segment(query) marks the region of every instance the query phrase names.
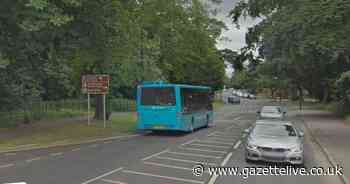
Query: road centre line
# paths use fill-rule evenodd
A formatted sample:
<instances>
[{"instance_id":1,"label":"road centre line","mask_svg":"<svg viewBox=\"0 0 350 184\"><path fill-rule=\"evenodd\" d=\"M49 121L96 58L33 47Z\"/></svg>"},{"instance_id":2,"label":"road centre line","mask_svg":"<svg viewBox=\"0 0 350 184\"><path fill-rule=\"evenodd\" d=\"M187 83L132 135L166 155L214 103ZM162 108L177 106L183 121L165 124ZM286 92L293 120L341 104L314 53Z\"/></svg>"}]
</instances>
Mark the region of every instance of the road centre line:
<instances>
[{"instance_id":1,"label":"road centre line","mask_svg":"<svg viewBox=\"0 0 350 184\"><path fill-rule=\"evenodd\" d=\"M224 143L232 143L232 139L225 139L213 137L210 137L209 140L213 140L220 141Z\"/></svg>"},{"instance_id":2,"label":"road centre line","mask_svg":"<svg viewBox=\"0 0 350 184\"><path fill-rule=\"evenodd\" d=\"M74 149L70 150L73 152L81 150L81 148L76 148Z\"/></svg>"},{"instance_id":3,"label":"road centre line","mask_svg":"<svg viewBox=\"0 0 350 184\"><path fill-rule=\"evenodd\" d=\"M227 149L231 147L229 146L220 146L214 145L202 144L198 144L194 143L189 145L190 147L191 145L194 146L208 147L213 148L220 148Z\"/></svg>"},{"instance_id":4,"label":"road centre line","mask_svg":"<svg viewBox=\"0 0 350 184\"><path fill-rule=\"evenodd\" d=\"M116 181L108 179L101 179L103 182L115 184L128 184L123 182L117 181Z\"/></svg>"},{"instance_id":5,"label":"road centre line","mask_svg":"<svg viewBox=\"0 0 350 184\"><path fill-rule=\"evenodd\" d=\"M0 169L5 168L6 168L14 166L14 164L7 164L5 165L0 165Z\"/></svg>"},{"instance_id":6,"label":"road centre line","mask_svg":"<svg viewBox=\"0 0 350 184\"><path fill-rule=\"evenodd\" d=\"M200 161L196 161L190 160L180 159L168 157L161 157L158 156L154 158L169 160L181 162L190 163L201 163ZM204 164L216 166L218 164L212 163L206 163Z\"/></svg>"},{"instance_id":7,"label":"road centre line","mask_svg":"<svg viewBox=\"0 0 350 184\"><path fill-rule=\"evenodd\" d=\"M230 159L232 157L233 153L231 151L225 158L220 165L222 167L224 167ZM210 179L208 183L209 184L214 184L217 179L219 176L220 175L213 175Z\"/></svg>"},{"instance_id":8,"label":"road centre line","mask_svg":"<svg viewBox=\"0 0 350 184\"><path fill-rule=\"evenodd\" d=\"M8 156L15 156L17 154L15 153L6 153L3 155Z\"/></svg>"},{"instance_id":9,"label":"road centre line","mask_svg":"<svg viewBox=\"0 0 350 184\"><path fill-rule=\"evenodd\" d=\"M62 152L57 152L59 153L53 153L49 155L51 156L59 156L63 154Z\"/></svg>"},{"instance_id":10,"label":"road centre line","mask_svg":"<svg viewBox=\"0 0 350 184\"><path fill-rule=\"evenodd\" d=\"M203 143L207 143L220 144L231 145L232 147L233 143L224 142L214 141L198 141L196 142Z\"/></svg>"},{"instance_id":11,"label":"road centre line","mask_svg":"<svg viewBox=\"0 0 350 184\"><path fill-rule=\"evenodd\" d=\"M191 171L193 170L193 168L189 168L177 166L170 165L157 163L155 162L151 162L145 161L144 164L153 165L163 167L177 169ZM207 174L207 171L206 172Z\"/></svg>"},{"instance_id":12,"label":"road centre line","mask_svg":"<svg viewBox=\"0 0 350 184\"><path fill-rule=\"evenodd\" d=\"M190 156L194 156L206 158L212 158L219 159L223 157L219 156L215 156L207 155L197 154L189 153L175 152L167 152L167 153L179 155Z\"/></svg>"},{"instance_id":13,"label":"road centre line","mask_svg":"<svg viewBox=\"0 0 350 184\"><path fill-rule=\"evenodd\" d=\"M241 140L240 140L235 144L234 149L236 149L240 146L241 142Z\"/></svg>"},{"instance_id":14,"label":"road centre line","mask_svg":"<svg viewBox=\"0 0 350 184\"><path fill-rule=\"evenodd\" d=\"M236 136L232 137L234 136L230 137L230 136L216 135L215 134L209 137L217 137L221 138L232 139L236 138Z\"/></svg>"},{"instance_id":15,"label":"road centre line","mask_svg":"<svg viewBox=\"0 0 350 184\"><path fill-rule=\"evenodd\" d=\"M123 168L121 167L116 169L101 175L94 178L88 180L82 183L83 184L88 184L95 181L100 179L106 176L110 175L114 173L122 170Z\"/></svg>"},{"instance_id":16,"label":"road centre line","mask_svg":"<svg viewBox=\"0 0 350 184\"><path fill-rule=\"evenodd\" d=\"M37 157L35 158L26 160L26 162L30 163L31 162L36 161L41 159L41 157Z\"/></svg>"},{"instance_id":17,"label":"road centre line","mask_svg":"<svg viewBox=\"0 0 350 184\"><path fill-rule=\"evenodd\" d=\"M181 149L191 150L196 151L208 152L217 153L224 153L224 154L228 152L222 151L212 150L200 149L192 148L178 147Z\"/></svg>"},{"instance_id":18,"label":"road centre line","mask_svg":"<svg viewBox=\"0 0 350 184\"><path fill-rule=\"evenodd\" d=\"M167 150L164 150L160 152L156 153L142 159L140 160L144 161L156 156L160 155L169 151L169 149L165 149Z\"/></svg>"},{"instance_id":19,"label":"road centre line","mask_svg":"<svg viewBox=\"0 0 350 184\"><path fill-rule=\"evenodd\" d=\"M140 175L153 177L166 179L171 180L185 182L189 183L204 184L204 182L202 181L187 179L175 177L165 176L153 174L141 172L139 172L128 170L124 170L121 172L126 173Z\"/></svg>"},{"instance_id":20,"label":"road centre line","mask_svg":"<svg viewBox=\"0 0 350 184\"><path fill-rule=\"evenodd\" d=\"M180 145L184 146L192 143L196 141L197 141L197 139L193 139L193 140L188 141Z\"/></svg>"}]
</instances>

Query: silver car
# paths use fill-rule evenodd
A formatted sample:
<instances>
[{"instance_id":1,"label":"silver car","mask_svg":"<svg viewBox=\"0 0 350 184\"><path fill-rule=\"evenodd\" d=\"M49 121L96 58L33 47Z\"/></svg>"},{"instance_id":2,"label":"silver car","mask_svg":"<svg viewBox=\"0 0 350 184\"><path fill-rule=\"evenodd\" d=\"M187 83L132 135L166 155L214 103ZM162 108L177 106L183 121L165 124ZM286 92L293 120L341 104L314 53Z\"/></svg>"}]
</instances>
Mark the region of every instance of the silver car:
<instances>
[{"instance_id":1,"label":"silver car","mask_svg":"<svg viewBox=\"0 0 350 184\"><path fill-rule=\"evenodd\" d=\"M302 165L304 163L303 140L304 133L296 129L291 122L283 121L257 121L252 129L249 133L246 144L246 152L245 156L247 162L252 161L282 162L287 163L298 165Z\"/></svg>"},{"instance_id":2,"label":"silver car","mask_svg":"<svg viewBox=\"0 0 350 184\"><path fill-rule=\"evenodd\" d=\"M259 116L259 119L284 119L286 116L286 111L283 111L283 108L280 106L263 106L261 110L257 112Z\"/></svg>"}]
</instances>

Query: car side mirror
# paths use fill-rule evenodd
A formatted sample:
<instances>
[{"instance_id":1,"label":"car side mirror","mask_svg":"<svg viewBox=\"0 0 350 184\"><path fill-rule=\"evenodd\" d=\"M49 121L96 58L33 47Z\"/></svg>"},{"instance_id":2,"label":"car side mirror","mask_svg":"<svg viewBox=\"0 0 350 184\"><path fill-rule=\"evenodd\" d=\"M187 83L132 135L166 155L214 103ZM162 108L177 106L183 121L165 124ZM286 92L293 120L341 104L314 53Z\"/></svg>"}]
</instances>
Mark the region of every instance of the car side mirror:
<instances>
[{"instance_id":1,"label":"car side mirror","mask_svg":"<svg viewBox=\"0 0 350 184\"><path fill-rule=\"evenodd\" d=\"M303 131L299 131L299 137L304 137L304 132Z\"/></svg>"}]
</instances>

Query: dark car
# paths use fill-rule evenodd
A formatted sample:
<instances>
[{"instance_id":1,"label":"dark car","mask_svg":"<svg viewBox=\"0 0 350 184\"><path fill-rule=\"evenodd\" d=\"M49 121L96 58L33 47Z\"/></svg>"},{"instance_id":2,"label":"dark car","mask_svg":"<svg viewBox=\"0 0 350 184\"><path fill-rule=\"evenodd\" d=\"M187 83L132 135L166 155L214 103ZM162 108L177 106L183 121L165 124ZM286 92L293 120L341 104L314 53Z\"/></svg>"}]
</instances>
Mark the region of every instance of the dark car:
<instances>
[{"instance_id":1,"label":"dark car","mask_svg":"<svg viewBox=\"0 0 350 184\"><path fill-rule=\"evenodd\" d=\"M228 103L235 104L240 104L240 97L232 95L233 96L229 96L228 99Z\"/></svg>"}]
</instances>

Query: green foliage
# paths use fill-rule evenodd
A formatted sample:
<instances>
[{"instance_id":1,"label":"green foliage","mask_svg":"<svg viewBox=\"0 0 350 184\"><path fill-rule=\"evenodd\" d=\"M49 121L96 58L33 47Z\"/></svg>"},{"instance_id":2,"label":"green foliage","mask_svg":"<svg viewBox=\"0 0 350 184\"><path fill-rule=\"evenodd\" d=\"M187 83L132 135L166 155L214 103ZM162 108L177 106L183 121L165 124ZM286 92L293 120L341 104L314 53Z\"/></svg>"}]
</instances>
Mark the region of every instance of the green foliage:
<instances>
[{"instance_id":1,"label":"green foliage","mask_svg":"<svg viewBox=\"0 0 350 184\"><path fill-rule=\"evenodd\" d=\"M279 1L271 0L251 0L245 1L241 0L231 12L231 16L234 22L238 23L241 16L250 16L254 18L262 18L262 21L255 26L250 28L246 36L247 47L243 49L250 51L253 50L259 50L259 57L264 58L265 62L261 65L277 65L275 69L269 66L270 70L269 78L274 75L283 80L287 83L289 88L305 89L314 97L325 102L331 100L334 93L335 81L340 74L350 69L350 37L347 35L350 30L350 2L342 0L325 1L317 0L283 0ZM275 71L273 75L270 74Z\"/></svg>"},{"instance_id":2,"label":"green foliage","mask_svg":"<svg viewBox=\"0 0 350 184\"><path fill-rule=\"evenodd\" d=\"M81 76L85 74L108 74L112 76L111 95L118 97L122 96L132 98L135 94L135 86L145 80L165 80L171 82L209 85L215 88L220 88L223 84L224 74L224 63L215 46L216 41L225 25L221 22L211 18L209 10L198 0L185 1L179 0L141 0L137 1L115 0L59 0L55 1L43 0L30 0L24 1L2 0L0 10L0 110L20 109L24 110L29 106L29 102L36 99L51 100L76 97L80 95ZM215 4L221 1L212 0Z\"/></svg>"},{"instance_id":3,"label":"green foliage","mask_svg":"<svg viewBox=\"0 0 350 184\"><path fill-rule=\"evenodd\" d=\"M344 103L350 103L350 71L343 73L340 78L336 81L337 92L338 92L341 99Z\"/></svg>"}]
</instances>

